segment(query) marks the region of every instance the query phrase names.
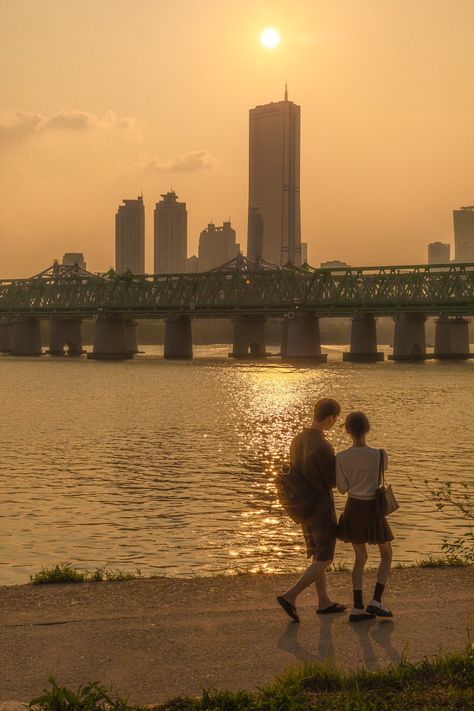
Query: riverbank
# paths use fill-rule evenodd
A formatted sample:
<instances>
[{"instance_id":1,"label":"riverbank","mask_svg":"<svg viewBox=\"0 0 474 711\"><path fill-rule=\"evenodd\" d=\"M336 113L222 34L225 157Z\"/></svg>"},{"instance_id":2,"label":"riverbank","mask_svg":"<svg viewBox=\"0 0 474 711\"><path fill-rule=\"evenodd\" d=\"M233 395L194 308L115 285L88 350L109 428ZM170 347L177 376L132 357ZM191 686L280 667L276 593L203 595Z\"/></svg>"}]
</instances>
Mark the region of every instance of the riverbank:
<instances>
[{"instance_id":1,"label":"riverbank","mask_svg":"<svg viewBox=\"0 0 474 711\"><path fill-rule=\"evenodd\" d=\"M468 630L474 630L474 572L473 568L394 569L385 599L396 615L393 622L374 621L350 626L346 614L324 617L316 616L313 590L303 593L299 606L301 625L290 623L273 599L296 575L255 575L186 579L157 578L132 581L39 586L25 585L0 588L0 701L29 701L46 687L48 676L54 676L60 684L74 688L89 681L99 680L115 696L127 697L131 703L157 703L178 695L196 695L208 687L233 690L250 690L271 682L276 675L303 661L316 662L332 658L339 667L355 669L362 665L375 669L400 660L405 653L412 662L441 651L461 650L468 641ZM333 598L350 604L350 572L336 571L329 575ZM369 573L366 587L368 594L373 583L374 573Z\"/></svg>"}]
</instances>

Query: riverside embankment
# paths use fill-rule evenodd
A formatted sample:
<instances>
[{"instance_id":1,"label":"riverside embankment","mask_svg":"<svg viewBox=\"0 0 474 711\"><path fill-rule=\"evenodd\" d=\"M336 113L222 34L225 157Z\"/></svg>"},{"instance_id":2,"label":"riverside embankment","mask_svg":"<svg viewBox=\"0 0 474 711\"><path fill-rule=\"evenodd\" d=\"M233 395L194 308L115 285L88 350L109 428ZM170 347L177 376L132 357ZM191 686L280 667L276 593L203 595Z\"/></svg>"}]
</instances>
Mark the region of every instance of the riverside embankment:
<instances>
[{"instance_id":1,"label":"riverside embankment","mask_svg":"<svg viewBox=\"0 0 474 711\"><path fill-rule=\"evenodd\" d=\"M296 575L253 575L187 579L157 578L122 582L0 587L0 709L3 701L29 701L46 687L49 675L71 688L98 679L115 696L123 696L135 703L155 703L180 694L198 694L203 686L225 689L253 689L272 680L277 674L301 662L331 660L342 667L355 668L364 665L373 669L400 660L405 653L412 662L437 652L464 648L474 627L474 570L470 568L426 569L394 569L385 599L396 615L392 623L375 621L356 625L349 624L347 615L316 616L313 590L304 592L299 605L301 624L293 624L276 605L274 598ZM340 571L329 574L333 599L350 604L351 600L350 572ZM367 574L366 593L370 594L375 573Z\"/></svg>"}]
</instances>

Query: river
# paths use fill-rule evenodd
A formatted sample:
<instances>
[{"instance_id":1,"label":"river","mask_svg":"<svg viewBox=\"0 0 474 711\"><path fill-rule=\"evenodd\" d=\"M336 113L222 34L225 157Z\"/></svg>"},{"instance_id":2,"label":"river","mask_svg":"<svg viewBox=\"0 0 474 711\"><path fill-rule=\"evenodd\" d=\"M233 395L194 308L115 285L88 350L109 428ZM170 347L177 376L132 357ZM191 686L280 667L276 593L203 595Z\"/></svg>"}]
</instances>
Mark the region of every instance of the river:
<instances>
[{"instance_id":1,"label":"river","mask_svg":"<svg viewBox=\"0 0 474 711\"><path fill-rule=\"evenodd\" d=\"M437 510L424 495L424 481L436 478L474 485L474 362L449 362L354 364L342 362L342 347L328 347L329 363L315 367L283 365L275 358L264 362L236 361L227 357L228 346L196 347L193 362L163 361L160 348L150 346L132 361L113 363L50 357L27 359L0 356L1 427L2 453L0 464L0 585L27 582L30 574L53 563L69 561L89 571L104 565L149 575L187 576L248 571L289 571L301 569L306 560L299 530L278 508L272 479L282 460L286 460L290 439L309 420L314 402L325 395L340 400L344 414L352 409L364 409L371 421L370 445L386 447L390 458L389 477L401 506L392 517L395 562L409 563L439 551L443 538L461 536L466 526L459 518ZM337 450L350 445L344 430L337 425L329 436ZM351 561L349 547L338 543L337 559ZM338 510L343 506L343 497L336 495Z\"/></svg>"}]
</instances>

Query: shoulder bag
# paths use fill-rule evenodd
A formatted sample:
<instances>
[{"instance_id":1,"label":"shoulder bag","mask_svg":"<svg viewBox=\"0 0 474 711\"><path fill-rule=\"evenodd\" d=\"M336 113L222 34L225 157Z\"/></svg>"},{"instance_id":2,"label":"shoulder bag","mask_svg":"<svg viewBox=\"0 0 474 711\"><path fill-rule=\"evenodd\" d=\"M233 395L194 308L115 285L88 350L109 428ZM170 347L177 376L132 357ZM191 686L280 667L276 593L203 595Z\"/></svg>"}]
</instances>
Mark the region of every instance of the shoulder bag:
<instances>
[{"instance_id":1,"label":"shoulder bag","mask_svg":"<svg viewBox=\"0 0 474 711\"><path fill-rule=\"evenodd\" d=\"M384 471L384 453L382 449L379 452L379 476L378 487L375 494L375 511L377 517L383 517L392 513L398 509L399 505L396 499L391 485L387 486L385 484Z\"/></svg>"}]
</instances>

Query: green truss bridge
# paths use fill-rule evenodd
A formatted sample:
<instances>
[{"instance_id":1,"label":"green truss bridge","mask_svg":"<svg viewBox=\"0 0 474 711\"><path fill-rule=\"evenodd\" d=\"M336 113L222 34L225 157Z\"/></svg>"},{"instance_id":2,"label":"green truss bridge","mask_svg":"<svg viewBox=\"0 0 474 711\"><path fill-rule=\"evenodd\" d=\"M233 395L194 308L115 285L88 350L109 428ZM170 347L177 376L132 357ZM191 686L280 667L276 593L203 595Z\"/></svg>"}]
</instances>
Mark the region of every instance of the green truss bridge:
<instances>
[{"instance_id":1,"label":"green truss bridge","mask_svg":"<svg viewBox=\"0 0 474 711\"><path fill-rule=\"evenodd\" d=\"M204 273L163 275L95 274L57 264L29 279L0 279L0 313L3 330L20 331L40 318L48 317L65 328L85 317L94 317L110 331L108 338L113 340L113 326L126 321L130 324L137 318L161 318L166 320L168 330L177 336L170 336L170 353L189 353L189 349L171 347L174 342L189 340L191 318L232 318L234 322L234 355L264 355L263 324L267 317L282 317L287 333L282 342L282 354L287 355L287 344L295 339L303 344L294 348L313 357L312 347L305 343L304 332L309 332L311 341L319 339L318 317L348 316L354 318L353 329L375 333L375 316L392 316L410 330L416 330L428 315L436 316L444 324L455 324L467 334L467 321L463 317L474 313L474 263L315 269L308 265L276 267L259 260L253 262L241 256L215 269ZM426 349L419 342L411 355L424 356ZM366 350L373 336L367 336L361 350ZM450 339L454 338L455 325L450 326ZM16 351L4 345L3 350Z\"/></svg>"}]
</instances>

